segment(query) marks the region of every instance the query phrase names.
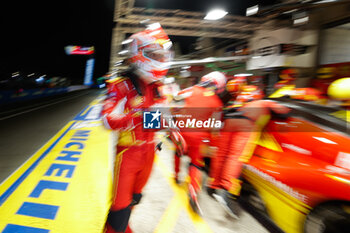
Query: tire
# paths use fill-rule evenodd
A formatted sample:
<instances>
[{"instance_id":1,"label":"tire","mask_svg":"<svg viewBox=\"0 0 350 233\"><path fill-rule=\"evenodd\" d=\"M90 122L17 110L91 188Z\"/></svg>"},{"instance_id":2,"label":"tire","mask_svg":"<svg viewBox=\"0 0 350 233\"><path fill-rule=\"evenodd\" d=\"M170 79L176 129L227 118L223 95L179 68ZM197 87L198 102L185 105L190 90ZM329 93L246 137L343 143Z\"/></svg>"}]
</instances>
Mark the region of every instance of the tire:
<instances>
[{"instance_id":1,"label":"tire","mask_svg":"<svg viewBox=\"0 0 350 233\"><path fill-rule=\"evenodd\" d=\"M310 213L307 217L304 227L304 233L344 233L350 231L350 212L346 210L350 210L350 204L334 203L336 204L328 204L317 207L313 210Z\"/></svg>"},{"instance_id":2,"label":"tire","mask_svg":"<svg viewBox=\"0 0 350 233\"><path fill-rule=\"evenodd\" d=\"M259 194L252 185L244 181L241 192L241 196L240 197L241 201L242 201L250 205L251 206L260 213L267 216L268 215L267 212L264 201L262 199Z\"/></svg>"},{"instance_id":3,"label":"tire","mask_svg":"<svg viewBox=\"0 0 350 233\"><path fill-rule=\"evenodd\" d=\"M258 192L252 185L245 181L244 181L239 201L242 207L249 213L262 225L270 232L273 233L284 233L273 221L269 216L264 202L262 198L260 196Z\"/></svg>"}]
</instances>

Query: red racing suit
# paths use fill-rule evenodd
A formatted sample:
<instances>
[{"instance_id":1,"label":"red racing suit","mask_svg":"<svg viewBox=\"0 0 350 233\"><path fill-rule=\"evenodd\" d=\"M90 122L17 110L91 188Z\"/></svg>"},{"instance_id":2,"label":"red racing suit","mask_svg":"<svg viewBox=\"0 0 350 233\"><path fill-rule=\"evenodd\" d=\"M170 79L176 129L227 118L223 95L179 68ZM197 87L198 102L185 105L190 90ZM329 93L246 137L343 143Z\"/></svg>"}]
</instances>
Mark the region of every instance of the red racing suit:
<instances>
[{"instance_id":1,"label":"red racing suit","mask_svg":"<svg viewBox=\"0 0 350 233\"><path fill-rule=\"evenodd\" d=\"M236 196L240 195L241 181L238 179L241 173L242 167L244 163L248 162L254 151L257 141L260 137L261 132L271 118L271 112L275 113L282 116L289 112L288 108L272 101L266 100L257 100L248 103L242 107L234 114L224 120L224 126L220 133L220 140L218 140L218 149L211 162L210 172L209 187L215 189L224 189Z\"/></svg>"},{"instance_id":2,"label":"red racing suit","mask_svg":"<svg viewBox=\"0 0 350 233\"><path fill-rule=\"evenodd\" d=\"M274 86L275 89L279 89L287 85L294 85L294 83L295 79L291 78L292 79L283 79L277 82Z\"/></svg>"},{"instance_id":3,"label":"red racing suit","mask_svg":"<svg viewBox=\"0 0 350 233\"><path fill-rule=\"evenodd\" d=\"M164 100L157 96L156 91L159 84L147 84L133 74L134 80L134 84L129 77L121 78L112 84L109 98L105 101L102 113L104 115L103 120L106 127L120 132L117 144L117 152L114 171L114 176L113 199L106 225L106 233L125 232L131 232L128 223L132 207L140 201L142 190L148 179L153 165L155 146L154 141L154 132L148 131L144 131L142 125L142 110ZM137 81L138 87L134 86Z\"/></svg>"},{"instance_id":4,"label":"red racing suit","mask_svg":"<svg viewBox=\"0 0 350 233\"><path fill-rule=\"evenodd\" d=\"M219 97L211 90L207 88L199 86L194 86L185 91L191 94L185 99L185 104L179 113L186 115L192 115L191 119L195 118L198 120L204 121L213 116L215 112L221 111L223 104ZM200 150L203 140L210 140L211 136L210 130L206 129L187 129L180 132L185 140L188 148L188 155L191 159L191 162L189 168L190 183L196 193L199 191L201 182L201 170L204 165L203 157ZM176 177L180 170L180 157L175 155L174 159L175 167L175 171Z\"/></svg>"}]
</instances>

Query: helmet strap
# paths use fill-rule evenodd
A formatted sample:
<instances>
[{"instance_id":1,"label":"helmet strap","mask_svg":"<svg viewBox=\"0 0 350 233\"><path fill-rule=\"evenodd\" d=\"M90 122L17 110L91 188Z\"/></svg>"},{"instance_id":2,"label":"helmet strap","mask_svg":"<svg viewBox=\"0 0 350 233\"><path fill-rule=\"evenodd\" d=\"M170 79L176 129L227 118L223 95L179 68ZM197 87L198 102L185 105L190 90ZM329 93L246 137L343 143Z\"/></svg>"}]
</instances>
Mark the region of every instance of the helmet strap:
<instances>
[{"instance_id":1,"label":"helmet strap","mask_svg":"<svg viewBox=\"0 0 350 233\"><path fill-rule=\"evenodd\" d=\"M133 66L129 66L131 67L129 68L123 73L122 72L122 76L125 76L129 78L138 94L142 96L143 96L140 86L139 82L138 81L139 78L136 72L136 70Z\"/></svg>"},{"instance_id":2,"label":"helmet strap","mask_svg":"<svg viewBox=\"0 0 350 233\"><path fill-rule=\"evenodd\" d=\"M225 105L231 100L233 96L225 89L224 91L218 94L218 96L224 105Z\"/></svg>"}]
</instances>

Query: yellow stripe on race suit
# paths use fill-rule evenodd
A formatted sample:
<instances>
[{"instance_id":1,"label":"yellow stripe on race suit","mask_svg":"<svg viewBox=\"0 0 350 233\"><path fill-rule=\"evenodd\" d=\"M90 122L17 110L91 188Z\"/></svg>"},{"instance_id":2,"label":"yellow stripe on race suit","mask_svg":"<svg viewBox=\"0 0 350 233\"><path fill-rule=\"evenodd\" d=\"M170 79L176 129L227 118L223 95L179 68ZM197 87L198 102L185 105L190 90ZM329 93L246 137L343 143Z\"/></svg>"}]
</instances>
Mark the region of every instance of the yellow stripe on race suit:
<instances>
[{"instance_id":1,"label":"yellow stripe on race suit","mask_svg":"<svg viewBox=\"0 0 350 233\"><path fill-rule=\"evenodd\" d=\"M242 181L239 179L234 178L232 179L231 180L231 184L232 184L229 190L227 191L231 194L236 195L234 196L239 196L241 191L242 185Z\"/></svg>"},{"instance_id":2,"label":"yellow stripe on race suit","mask_svg":"<svg viewBox=\"0 0 350 233\"><path fill-rule=\"evenodd\" d=\"M0 186L0 232L5 233L19 232L24 233L59 233L102 232L110 204L112 181L112 169L110 165L111 155L109 149L111 133L104 129L99 118L101 107L98 99L81 112L74 120L70 122L45 145L40 149L4 182Z\"/></svg>"},{"instance_id":3,"label":"yellow stripe on race suit","mask_svg":"<svg viewBox=\"0 0 350 233\"><path fill-rule=\"evenodd\" d=\"M128 150L129 149L124 149L124 150L118 153L116 157L116 159L114 165L114 172L113 189L113 197L116 198L118 187L119 181L119 177L121 165L123 160L124 152ZM116 201L114 200L116 199L112 199L112 202Z\"/></svg>"},{"instance_id":4,"label":"yellow stripe on race suit","mask_svg":"<svg viewBox=\"0 0 350 233\"><path fill-rule=\"evenodd\" d=\"M284 231L287 233L299 233L303 232L303 226L306 216L309 212L311 208L307 205L301 201L294 197L293 197L259 176L253 172L245 168L243 171L244 176L256 189L263 200L266 207L269 215L274 222Z\"/></svg>"},{"instance_id":5,"label":"yellow stripe on race suit","mask_svg":"<svg viewBox=\"0 0 350 233\"><path fill-rule=\"evenodd\" d=\"M260 140L261 134L261 132L263 128L268 122L270 118L270 116L268 115L261 115L257 120L255 123L255 126L252 132L251 133L247 143L246 144L243 150L242 154L239 159L241 161L247 163L250 159L253 154L255 149L257 145Z\"/></svg>"}]
</instances>

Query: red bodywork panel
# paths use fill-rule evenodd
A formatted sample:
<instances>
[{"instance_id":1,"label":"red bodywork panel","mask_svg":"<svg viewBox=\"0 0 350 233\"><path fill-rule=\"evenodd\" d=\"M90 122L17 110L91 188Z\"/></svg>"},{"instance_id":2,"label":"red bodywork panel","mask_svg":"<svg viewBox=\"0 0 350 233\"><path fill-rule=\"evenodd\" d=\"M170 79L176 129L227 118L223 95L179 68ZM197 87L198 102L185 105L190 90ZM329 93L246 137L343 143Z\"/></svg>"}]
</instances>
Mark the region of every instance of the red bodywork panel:
<instances>
[{"instance_id":1,"label":"red bodywork panel","mask_svg":"<svg viewBox=\"0 0 350 233\"><path fill-rule=\"evenodd\" d=\"M300 200L309 206L313 207L322 202L334 200L350 201L350 136L331 129L324 128L301 118L291 117L284 121L274 120L270 121L265 129L265 133L269 134L282 151L270 149L263 145L259 145L256 149L249 163L250 165L267 174L298 192L301 196Z\"/></svg>"}]
</instances>

